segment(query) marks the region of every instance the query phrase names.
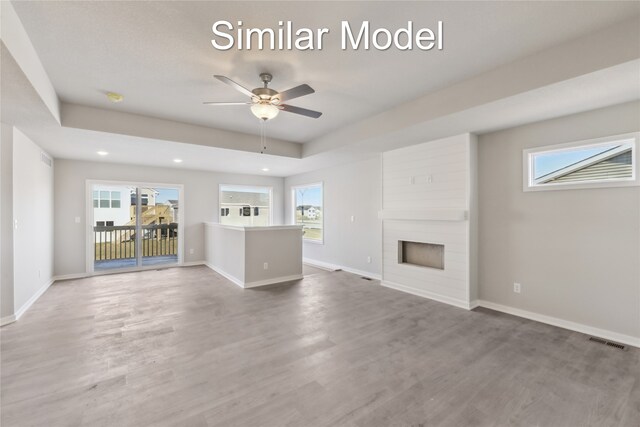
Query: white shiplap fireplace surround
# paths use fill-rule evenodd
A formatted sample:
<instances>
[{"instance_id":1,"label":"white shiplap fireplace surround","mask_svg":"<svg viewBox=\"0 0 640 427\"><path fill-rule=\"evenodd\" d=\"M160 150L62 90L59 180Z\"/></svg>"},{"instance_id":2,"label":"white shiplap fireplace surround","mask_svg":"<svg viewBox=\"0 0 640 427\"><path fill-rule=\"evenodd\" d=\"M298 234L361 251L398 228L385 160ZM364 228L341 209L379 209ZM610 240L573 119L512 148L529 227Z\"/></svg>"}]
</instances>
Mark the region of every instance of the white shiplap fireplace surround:
<instances>
[{"instance_id":1,"label":"white shiplap fireplace surround","mask_svg":"<svg viewBox=\"0 0 640 427\"><path fill-rule=\"evenodd\" d=\"M382 285L467 309L475 308L477 297L477 276L476 251L477 244L476 159L477 137L471 134L464 134L383 153L383 208L379 215L383 222L383 264ZM406 241L444 245L444 269L431 268L402 263L398 253L400 241Z\"/></svg>"}]
</instances>

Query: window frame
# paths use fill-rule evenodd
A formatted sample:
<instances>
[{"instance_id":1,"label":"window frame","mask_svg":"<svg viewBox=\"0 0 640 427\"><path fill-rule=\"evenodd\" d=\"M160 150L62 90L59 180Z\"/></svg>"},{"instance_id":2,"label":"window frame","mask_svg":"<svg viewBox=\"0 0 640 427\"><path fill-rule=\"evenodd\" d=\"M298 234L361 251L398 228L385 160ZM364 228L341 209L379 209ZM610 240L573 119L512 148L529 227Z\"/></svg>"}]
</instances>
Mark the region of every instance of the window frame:
<instances>
[{"instance_id":1,"label":"window frame","mask_svg":"<svg viewBox=\"0 0 640 427\"><path fill-rule=\"evenodd\" d=\"M323 245L325 240L325 200L324 183L323 181L313 182L315 183L302 184L291 186L291 216L293 225L300 225L296 223L296 210L297 206L296 195L296 190L301 188L320 187L321 189L321 212L322 236L321 240L305 238L303 233L303 242L313 243L314 244Z\"/></svg>"},{"instance_id":2,"label":"window frame","mask_svg":"<svg viewBox=\"0 0 640 427\"><path fill-rule=\"evenodd\" d=\"M523 187L523 192L566 190L604 188L619 187L640 186L640 168L639 149L638 142L640 138L640 132L630 133L559 144L549 145L524 149L522 153L522 165ZM556 152L560 153L581 148L588 148L611 145L612 142L631 143L632 147L632 176L627 178L615 178L554 183L550 184L535 184L534 169L534 159L536 155L545 154Z\"/></svg>"},{"instance_id":3,"label":"window frame","mask_svg":"<svg viewBox=\"0 0 640 427\"><path fill-rule=\"evenodd\" d=\"M273 195L273 186L259 185L235 184L224 184L220 183L218 186L218 223L222 225L222 215L220 215L222 207L222 197L223 187L228 187L240 189L253 189L257 188L264 189L268 189L269 193L269 209L268 226L273 226L273 208L274 204ZM242 213L242 207L240 207L240 213ZM229 215L228 210L225 216ZM226 208L227 210L230 208Z\"/></svg>"}]
</instances>

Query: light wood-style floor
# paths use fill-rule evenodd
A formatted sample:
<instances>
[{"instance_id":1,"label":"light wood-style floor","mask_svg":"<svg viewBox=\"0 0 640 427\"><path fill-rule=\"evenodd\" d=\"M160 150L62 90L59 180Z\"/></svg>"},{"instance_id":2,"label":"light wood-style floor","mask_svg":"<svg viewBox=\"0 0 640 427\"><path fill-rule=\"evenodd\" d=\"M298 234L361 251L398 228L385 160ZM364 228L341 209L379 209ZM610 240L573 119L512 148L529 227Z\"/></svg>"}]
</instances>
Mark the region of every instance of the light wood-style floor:
<instances>
[{"instance_id":1,"label":"light wood-style floor","mask_svg":"<svg viewBox=\"0 0 640 427\"><path fill-rule=\"evenodd\" d=\"M203 266L105 276L55 283L18 322L1 328L1 426L435 426L639 426L640 414L640 349L624 351L587 341L584 335L483 309L470 312L385 288L345 272L314 274L294 283L244 291Z\"/></svg>"}]
</instances>

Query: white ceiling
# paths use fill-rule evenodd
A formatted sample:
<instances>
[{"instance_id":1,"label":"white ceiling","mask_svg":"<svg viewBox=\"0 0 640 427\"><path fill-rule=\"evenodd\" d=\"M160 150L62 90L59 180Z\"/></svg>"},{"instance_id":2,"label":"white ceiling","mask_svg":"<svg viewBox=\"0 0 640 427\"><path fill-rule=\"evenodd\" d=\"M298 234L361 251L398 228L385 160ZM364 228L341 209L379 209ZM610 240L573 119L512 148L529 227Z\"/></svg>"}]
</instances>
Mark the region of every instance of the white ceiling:
<instances>
[{"instance_id":1,"label":"white ceiling","mask_svg":"<svg viewBox=\"0 0 640 427\"><path fill-rule=\"evenodd\" d=\"M212 74L226 75L249 87L258 86L258 72L268 71L274 74L273 87L279 91L305 82L315 88L316 94L291 101L294 105L323 111L324 115L318 120L283 113L269 125L270 136L286 140L307 142L354 122L453 83L548 48L564 41L607 27L638 13L640 4L633 2L300 2L97 2L28 1L13 4L60 98L66 102L112 109L218 128L256 134L260 131L256 120L245 107L207 107L200 103L210 100L242 100L242 95L213 79ZM218 51L211 46L211 24L222 19L232 21L243 20L246 27L276 27L278 20L292 20L296 27L329 27L332 31L322 52ZM373 27L382 26L391 29L405 25L409 19L417 26L435 27L437 19L445 22L445 48L443 52L372 51L342 52L339 47L340 20L349 20L353 25L368 19ZM115 91L126 95L123 104L109 104L104 96L105 91ZM170 150L216 150L177 144ZM112 139L103 143L144 144L123 137L116 142ZM67 152L61 157L73 157L82 151L78 144L75 151ZM73 130L65 130L67 140L77 140ZM94 145L101 139L94 132L91 136ZM211 164L218 154L209 151Z\"/></svg>"}]
</instances>

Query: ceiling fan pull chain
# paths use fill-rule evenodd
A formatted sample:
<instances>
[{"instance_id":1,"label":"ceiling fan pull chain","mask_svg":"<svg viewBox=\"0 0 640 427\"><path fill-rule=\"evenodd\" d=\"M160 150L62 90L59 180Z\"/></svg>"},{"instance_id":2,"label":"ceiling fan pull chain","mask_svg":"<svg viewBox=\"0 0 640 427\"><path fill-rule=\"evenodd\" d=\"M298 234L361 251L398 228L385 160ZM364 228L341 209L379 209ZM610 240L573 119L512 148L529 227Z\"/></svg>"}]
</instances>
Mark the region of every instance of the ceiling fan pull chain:
<instances>
[{"instance_id":1,"label":"ceiling fan pull chain","mask_svg":"<svg viewBox=\"0 0 640 427\"><path fill-rule=\"evenodd\" d=\"M260 153L263 155L267 148L266 145L266 130L265 125L266 127L266 120L260 120L261 124L260 125L260 138L261 148Z\"/></svg>"}]
</instances>

